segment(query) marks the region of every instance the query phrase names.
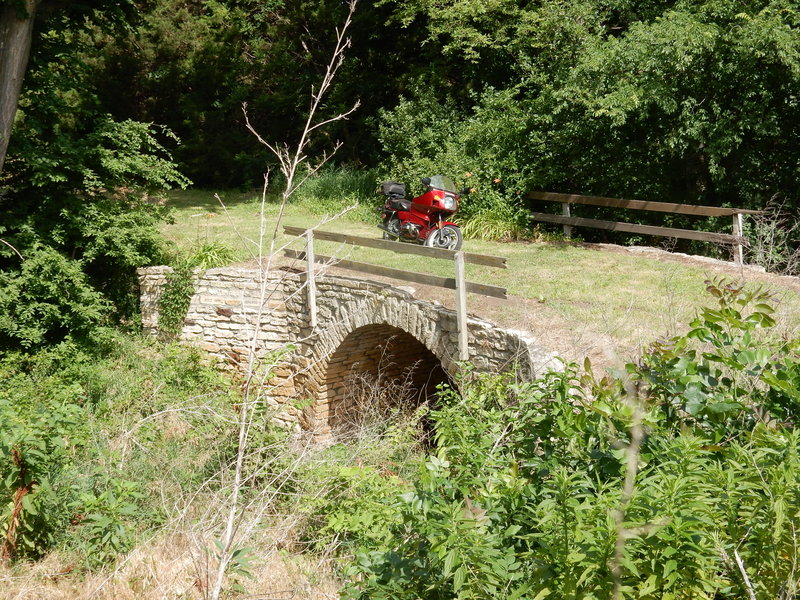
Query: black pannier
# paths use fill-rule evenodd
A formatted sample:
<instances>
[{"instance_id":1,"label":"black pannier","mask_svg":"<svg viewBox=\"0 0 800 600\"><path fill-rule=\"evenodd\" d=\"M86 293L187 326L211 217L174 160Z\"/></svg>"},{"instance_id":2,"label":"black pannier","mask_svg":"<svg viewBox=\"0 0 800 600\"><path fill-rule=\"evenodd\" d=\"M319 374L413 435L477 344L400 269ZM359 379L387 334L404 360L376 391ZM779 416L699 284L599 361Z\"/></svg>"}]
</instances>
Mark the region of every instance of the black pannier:
<instances>
[{"instance_id":1,"label":"black pannier","mask_svg":"<svg viewBox=\"0 0 800 600\"><path fill-rule=\"evenodd\" d=\"M381 184L381 193L386 196L389 196L393 198L404 198L406 194L406 188L405 184L400 183L396 182L388 181Z\"/></svg>"}]
</instances>

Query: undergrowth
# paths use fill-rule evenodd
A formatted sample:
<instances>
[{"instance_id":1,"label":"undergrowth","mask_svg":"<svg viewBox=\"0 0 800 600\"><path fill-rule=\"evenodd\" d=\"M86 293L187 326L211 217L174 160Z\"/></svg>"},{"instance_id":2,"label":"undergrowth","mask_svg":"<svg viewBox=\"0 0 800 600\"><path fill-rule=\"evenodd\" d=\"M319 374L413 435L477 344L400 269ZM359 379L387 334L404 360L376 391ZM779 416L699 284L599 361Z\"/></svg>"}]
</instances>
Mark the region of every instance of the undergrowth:
<instances>
[{"instance_id":1,"label":"undergrowth","mask_svg":"<svg viewBox=\"0 0 800 600\"><path fill-rule=\"evenodd\" d=\"M345 559L346 598L701 598L793 598L800 589L796 527L800 518L800 436L794 426L800 412L800 341L770 335L773 308L768 294L720 281L708 281L708 289L719 305L701 310L687 334L654 344L639 362L629 363L626 376L600 376L573 364L530 383L519 384L505 376L486 376L462 383L462 393L446 392L430 415L436 447L414 474L401 477L360 469L352 480L365 482L357 504L343 503L328 510L328 523L337 526L338 543L349 539Z\"/></svg>"},{"instance_id":2,"label":"undergrowth","mask_svg":"<svg viewBox=\"0 0 800 600\"><path fill-rule=\"evenodd\" d=\"M222 460L231 432L219 415L230 415L237 395L228 378L202 364L198 351L120 335L106 351L88 350L68 341L36 354L5 353L0 360L0 378L5 382L0 392L0 523L4 561L38 558L56 548L81 564L92 568L112 562L166 522L173 508L165 499L181 497L187 490L200 489Z\"/></svg>"}]
</instances>

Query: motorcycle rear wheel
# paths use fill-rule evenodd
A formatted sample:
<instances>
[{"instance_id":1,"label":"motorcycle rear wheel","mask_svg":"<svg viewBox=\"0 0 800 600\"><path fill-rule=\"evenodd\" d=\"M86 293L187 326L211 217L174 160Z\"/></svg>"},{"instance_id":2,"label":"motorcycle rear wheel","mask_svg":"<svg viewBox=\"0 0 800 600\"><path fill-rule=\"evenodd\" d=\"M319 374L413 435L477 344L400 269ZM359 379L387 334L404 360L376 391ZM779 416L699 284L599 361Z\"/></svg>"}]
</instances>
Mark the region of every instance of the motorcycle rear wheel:
<instances>
[{"instance_id":1,"label":"motorcycle rear wheel","mask_svg":"<svg viewBox=\"0 0 800 600\"><path fill-rule=\"evenodd\" d=\"M456 251L460 249L463 241L463 237L459 227L452 225L445 225L440 229L434 229L430 232L425 241L425 246L452 250Z\"/></svg>"},{"instance_id":2,"label":"motorcycle rear wheel","mask_svg":"<svg viewBox=\"0 0 800 600\"><path fill-rule=\"evenodd\" d=\"M400 222L396 215L387 220L385 224L389 231L384 230L383 235L383 239L386 240L398 241L400 234Z\"/></svg>"}]
</instances>

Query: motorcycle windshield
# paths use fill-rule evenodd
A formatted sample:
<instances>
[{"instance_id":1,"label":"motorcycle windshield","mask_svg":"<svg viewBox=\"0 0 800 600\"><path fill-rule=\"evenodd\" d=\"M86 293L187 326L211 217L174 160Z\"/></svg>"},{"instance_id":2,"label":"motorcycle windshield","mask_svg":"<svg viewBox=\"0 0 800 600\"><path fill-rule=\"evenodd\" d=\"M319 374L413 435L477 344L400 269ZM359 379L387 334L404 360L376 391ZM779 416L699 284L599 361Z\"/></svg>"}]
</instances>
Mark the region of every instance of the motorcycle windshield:
<instances>
[{"instance_id":1,"label":"motorcycle windshield","mask_svg":"<svg viewBox=\"0 0 800 600\"><path fill-rule=\"evenodd\" d=\"M435 175L430 178L431 180L429 185L431 188L457 194L456 187L452 179L446 176L442 175Z\"/></svg>"}]
</instances>

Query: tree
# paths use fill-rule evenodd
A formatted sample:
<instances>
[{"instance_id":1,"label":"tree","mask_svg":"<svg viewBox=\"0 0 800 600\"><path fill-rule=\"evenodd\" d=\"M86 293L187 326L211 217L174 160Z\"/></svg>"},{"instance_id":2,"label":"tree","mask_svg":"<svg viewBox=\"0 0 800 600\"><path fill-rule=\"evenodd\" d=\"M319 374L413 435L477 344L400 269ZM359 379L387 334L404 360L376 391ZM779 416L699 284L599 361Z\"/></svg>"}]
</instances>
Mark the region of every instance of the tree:
<instances>
[{"instance_id":1,"label":"tree","mask_svg":"<svg viewBox=\"0 0 800 600\"><path fill-rule=\"evenodd\" d=\"M133 284L134 269L157 259L163 252L156 226L165 209L148 200L148 192L188 182L175 169L163 140L171 135L157 126L128 120L115 121L100 108L91 79L92 63L88 60L97 44L124 22L123 2L89 5L82 3L42 3L37 13L42 33L33 43L24 87L17 102L13 136L10 140L0 188L0 245L0 348L16 346L31 348L56 342L67 337L94 340L99 327L135 311Z\"/></svg>"},{"instance_id":2,"label":"tree","mask_svg":"<svg viewBox=\"0 0 800 600\"><path fill-rule=\"evenodd\" d=\"M387 168L410 178L421 165L462 165L471 173L490 165L494 173L483 175L504 182L488 189L501 194L494 207L503 207L521 191L534 189L701 204L763 208L775 195L786 200L786 206L797 209L800 190L800 103L800 13L795 2L784 0L703 0L636 0L612 3L592 0L565 3L549 0L521 3L511 0L476 1L384 0L394 8L395 23L424 30L425 44L439 46L450 60L463 67L461 75L441 85L422 87L411 99L382 114L382 135ZM486 184L464 206L463 216L483 202ZM437 145L431 114L443 116L435 127L448 132ZM515 116L513 126L495 117L504 113ZM677 226L694 226L694 222L672 222ZM414 130L422 132L404 144ZM614 219L613 213L597 217Z\"/></svg>"},{"instance_id":3,"label":"tree","mask_svg":"<svg viewBox=\"0 0 800 600\"><path fill-rule=\"evenodd\" d=\"M25 75L28 65L37 17L40 13L49 16L56 13L66 12L76 17L73 22L80 26L96 21L99 14L110 22L121 22L130 16L133 8L133 0L115 0L108 2L101 0L92 0L80 2L68 0L0 0L0 173L2 173L8 146ZM89 21L81 21L87 14L96 17Z\"/></svg>"},{"instance_id":4,"label":"tree","mask_svg":"<svg viewBox=\"0 0 800 600\"><path fill-rule=\"evenodd\" d=\"M41 0L22 0L18 2L3 0L0 4L0 173L2 173L6 153L24 76L28 62L33 32L34 18Z\"/></svg>"}]
</instances>

